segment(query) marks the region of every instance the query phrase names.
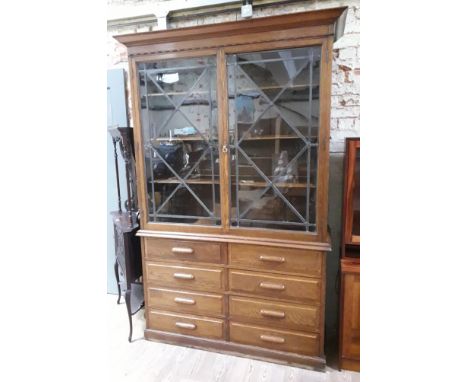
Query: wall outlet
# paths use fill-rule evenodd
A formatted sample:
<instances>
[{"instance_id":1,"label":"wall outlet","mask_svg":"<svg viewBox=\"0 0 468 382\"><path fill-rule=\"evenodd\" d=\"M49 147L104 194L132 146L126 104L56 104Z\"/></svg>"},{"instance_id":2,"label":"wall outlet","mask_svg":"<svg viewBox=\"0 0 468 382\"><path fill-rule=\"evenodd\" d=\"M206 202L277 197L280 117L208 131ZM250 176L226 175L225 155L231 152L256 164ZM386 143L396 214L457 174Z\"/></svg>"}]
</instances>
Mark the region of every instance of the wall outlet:
<instances>
[{"instance_id":1,"label":"wall outlet","mask_svg":"<svg viewBox=\"0 0 468 382\"><path fill-rule=\"evenodd\" d=\"M249 18L252 17L253 13L252 6L251 4L246 4L248 5L242 5L241 8L241 17L245 18Z\"/></svg>"}]
</instances>

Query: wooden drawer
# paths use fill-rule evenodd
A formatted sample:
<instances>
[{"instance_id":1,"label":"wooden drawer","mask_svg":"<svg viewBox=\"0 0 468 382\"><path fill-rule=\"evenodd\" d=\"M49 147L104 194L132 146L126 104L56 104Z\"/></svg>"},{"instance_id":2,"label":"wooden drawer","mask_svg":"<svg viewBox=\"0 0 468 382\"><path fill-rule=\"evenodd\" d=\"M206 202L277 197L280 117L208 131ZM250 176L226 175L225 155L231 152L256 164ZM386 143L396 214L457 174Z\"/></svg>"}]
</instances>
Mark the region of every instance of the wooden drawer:
<instances>
[{"instance_id":1,"label":"wooden drawer","mask_svg":"<svg viewBox=\"0 0 468 382\"><path fill-rule=\"evenodd\" d=\"M308 306L285 303L278 303L270 301L231 296L229 302L229 310L231 319L238 321L245 321L260 325L285 328L289 329L307 331L319 331L320 325L320 308L316 306Z\"/></svg>"},{"instance_id":2,"label":"wooden drawer","mask_svg":"<svg viewBox=\"0 0 468 382\"><path fill-rule=\"evenodd\" d=\"M269 274L245 271L229 270L229 282L230 290L236 292L250 294L254 294L259 296L300 301L308 303L315 302L320 302L321 298L321 285L320 280L302 277L282 276L276 276Z\"/></svg>"},{"instance_id":3,"label":"wooden drawer","mask_svg":"<svg viewBox=\"0 0 468 382\"><path fill-rule=\"evenodd\" d=\"M222 316L224 312L223 295L216 294L198 293L165 289L149 287L148 290L148 301L147 305L152 308L200 315L217 316Z\"/></svg>"},{"instance_id":4,"label":"wooden drawer","mask_svg":"<svg viewBox=\"0 0 468 382\"><path fill-rule=\"evenodd\" d=\"M170 265L146 262L146 277L150 287L152 285L156 286L169 287L193 290L209 291L218 292L224 290L224 270L220 268L196 267Z\"/></svg>"},{"instance_id":5,"label":"wooden drawer","mask_svg":"<svg viewBox=\"0 0 468 382\"><path fill-rule=\"evenodd\" d=\"M255 268L267 271L271 270L285 272L298 273L310 276L320 277L322 272L322 252L309 250L283 248L243 244L233 244L229 244L229 265L240 267Z\"/></svg>"},{"instance_id":6,"label":"wooden drawer","mask_svg":"<svg viewBox=\"0 0 468 382\"><path fill-rule=\"evenodd\" d=\"M205 318L189 315L182 315L158 311L150 310L148 316L148 327L151 329L182 334L186 335L217 339L222 339L224 336L224 321L219 319Z\"/></svg>"},{"instance_id":7,"label":"wooden drawer","mask_svg":"<svg viewBox=\"0 0 468 382\"><path fill-rule=\"evenodd\" d=\"M320 352L320 339L318 334L305 334L297 332L280 330L275 330L263 327L246 325L238 323L230 322L230 341L249 345L262 347L270 349L312 356L318 356Z\"/></svg>"},{"instance_id":8,"label":"wooden drawer","mask_svg":"<svg viewBox=\"0 0 468 382\"><path fill-rule=\"evenodd\" d=\"M187 261L211 263L222 263L221 248L221 244L217 243L191 241L167 239L159 239L147 238L146 241L145 258L149 259L169 261Z\"/></svg>"}]
</instances>

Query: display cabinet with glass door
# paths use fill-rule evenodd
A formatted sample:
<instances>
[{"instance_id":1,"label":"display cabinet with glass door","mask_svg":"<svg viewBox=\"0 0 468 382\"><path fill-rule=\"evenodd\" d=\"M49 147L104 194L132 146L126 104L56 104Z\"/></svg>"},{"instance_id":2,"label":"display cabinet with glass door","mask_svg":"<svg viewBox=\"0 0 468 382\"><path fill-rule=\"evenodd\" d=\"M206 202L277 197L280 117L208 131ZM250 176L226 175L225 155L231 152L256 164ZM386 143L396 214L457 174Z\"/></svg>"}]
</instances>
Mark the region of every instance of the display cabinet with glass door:
<instances>
[{"instance_id":1,"label":"display cabinet with glass door","mask_svg":"<svg viewBox=\"0 0 468 382\"><path fill-rule=\"evenodd\" d=\"M328 157L331 93L332 43L342 33L346 7L218 24L119 36L115 37L128 48L137 166L138 196L140 201L142 250L146 307L145 339L219 351L305 367L325 367L324 336L326 274L326 257L331 248L327 223L328 203Z\"/></svg>"}]
</instances>

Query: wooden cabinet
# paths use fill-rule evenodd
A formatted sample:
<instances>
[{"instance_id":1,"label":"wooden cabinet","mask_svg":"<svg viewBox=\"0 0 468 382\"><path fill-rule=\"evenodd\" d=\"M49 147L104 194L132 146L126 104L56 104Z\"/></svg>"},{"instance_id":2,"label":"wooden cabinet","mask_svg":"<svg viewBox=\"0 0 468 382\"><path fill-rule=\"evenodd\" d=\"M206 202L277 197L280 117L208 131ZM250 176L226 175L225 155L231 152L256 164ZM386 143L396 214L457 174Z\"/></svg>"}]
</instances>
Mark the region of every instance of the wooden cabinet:
<instances>
[{"instance_id":1,"label":"wooden cabinet","mask_svg":"<svg viewBox=\"0 0 468 382\"><path fill-rule=\"evenodd\" d=\"M328 153L329 137L332 45L344 23L345 7L325 10L180 29L116 36L128 48L137 164L138 194L141 207L141 229L147 326L144 336L148 339L221 351L307 367L323 367L325 273L326 255L331 249L327 227L328 193Z\"/></svg>"},{"instance_id":2,"label":"wooden cabinet","mask_svg":"<svg viewBox=\"0 0 468 382\"><path fill-rule=\"evenodd\" d=\"M346 143L346 149L344 175L343 216L342 255L340 264L341 284L340 329L340 368L360 371L360 226L360 142L359 138L347 138Z\"/></svg>"}]
</instances>

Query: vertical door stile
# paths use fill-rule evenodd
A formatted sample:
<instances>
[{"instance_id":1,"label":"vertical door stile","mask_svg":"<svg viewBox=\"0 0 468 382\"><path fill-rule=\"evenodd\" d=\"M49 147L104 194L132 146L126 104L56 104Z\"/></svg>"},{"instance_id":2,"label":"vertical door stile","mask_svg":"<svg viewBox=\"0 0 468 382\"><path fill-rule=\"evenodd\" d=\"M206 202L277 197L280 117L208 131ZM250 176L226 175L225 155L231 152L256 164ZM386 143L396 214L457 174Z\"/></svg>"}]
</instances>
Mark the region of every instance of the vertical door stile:
<instances>
[{"instance_id":1,"label":"vertical door stile","mask_svg":"<svg viewBox=\"0 0 468 382\"><path fill-rule=\"evenodd\" d=\"M135 58L129 57L129 67L131 99L133 119L135 155L136 163L136 179L145 179L145 169L144 171L145 156L142 129L140 115L140 97L139 74ZM137 195L139 202L139 207L141 216L140 221L140 227L144 229L148 228L149 214L148 214L146 182L139 182L137 189Z\"/></svg>"},{"instance_id":2,"label":"vertical door stile","mask_svg":"<svg viewBox=\"0 0 468 382\"><path fill-rule=\"evenodd\" d=\"M230 223L229 222L230 217L229 215L230 205L229 194L230 196L229 187L229 159L230 157L228 139L228 98L227 75L226 55L224 49L219 49L217 53L217 100L218 104L219 152L220 164L219 162L220 180L221 224L223 232L228 232Z\"/></svg>"}]
</instances>

